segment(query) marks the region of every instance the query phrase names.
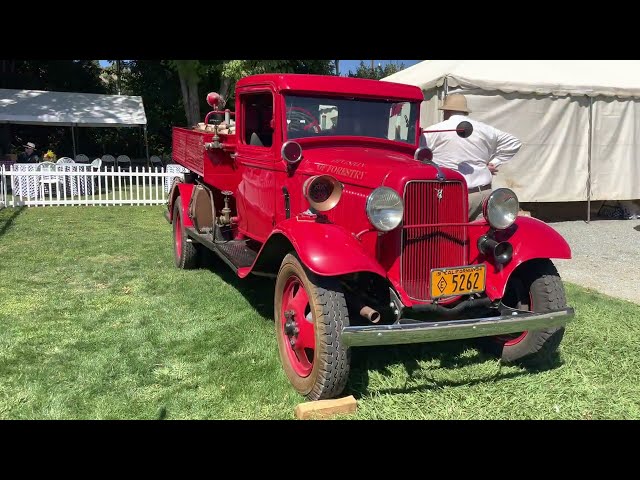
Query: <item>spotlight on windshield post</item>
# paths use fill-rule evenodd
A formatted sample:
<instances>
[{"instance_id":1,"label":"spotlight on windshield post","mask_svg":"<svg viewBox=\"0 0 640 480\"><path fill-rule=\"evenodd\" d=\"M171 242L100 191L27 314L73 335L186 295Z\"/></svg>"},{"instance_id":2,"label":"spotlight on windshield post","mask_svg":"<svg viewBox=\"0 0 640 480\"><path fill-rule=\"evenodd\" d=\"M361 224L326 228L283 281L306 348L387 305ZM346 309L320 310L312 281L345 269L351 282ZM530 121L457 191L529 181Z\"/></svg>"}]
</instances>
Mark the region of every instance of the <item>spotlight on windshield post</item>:
<instances>
[{"instance_id":1,"label":"spotlight on windshield post","mask_svg":"<svg viewBox=\"0 0 640 480\"><path fill-rule=\"evenodd\" d=\"M432 150L427 147L419 147L414 153L414 159L418 160L422 162L431 162L433 158L433 154Z\"/></svg>"},{"instance_id":2,"label":"spotlight on windshield post","mask_svg":"<svg viewBox=\"0 0 640 480\"><path fill-rule=\"evenodd\" d=\"M473 131L473 127L471 123L467 121L463 121L458 124L458 125L456 129L457 134L462 138L467 138L471 135Z\"/></svg>"}]
</instances>

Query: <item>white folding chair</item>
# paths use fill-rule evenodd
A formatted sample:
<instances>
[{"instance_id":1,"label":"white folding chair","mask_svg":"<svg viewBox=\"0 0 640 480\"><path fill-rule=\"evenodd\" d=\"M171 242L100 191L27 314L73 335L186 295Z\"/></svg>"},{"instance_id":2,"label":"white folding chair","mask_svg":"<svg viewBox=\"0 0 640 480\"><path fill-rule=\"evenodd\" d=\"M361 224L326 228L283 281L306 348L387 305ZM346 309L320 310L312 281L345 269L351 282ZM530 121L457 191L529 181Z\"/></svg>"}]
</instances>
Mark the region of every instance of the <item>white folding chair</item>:
<instances>
[{"instance_id":1,"label":"white folding chair","mask_svg":"<svg viewBox=\"0 0 640 480\"><path fill-rule=\"evenodd\" d=\"M48 190L51 194L53 186L56 186L56 195L59 200L60 194L60 189L62 186L62 181L59 175L52 174L57 171L56 164L52 162L41 162L36 168L36 172L42 172L39 179L40 193L42 199L45 199L45 192L44 187L48 185Z\"/></svg>"},{"instance_id":2,"label":"white folding chair","mask_svg":"<svg viewBox=\"0 0 640 480\"><path fill-rule=\"evenodd\" d=\"M72 159L68 157L62 157L57 160L56 164L72 164L76 162Z\"/></svg>"}]
</instances>

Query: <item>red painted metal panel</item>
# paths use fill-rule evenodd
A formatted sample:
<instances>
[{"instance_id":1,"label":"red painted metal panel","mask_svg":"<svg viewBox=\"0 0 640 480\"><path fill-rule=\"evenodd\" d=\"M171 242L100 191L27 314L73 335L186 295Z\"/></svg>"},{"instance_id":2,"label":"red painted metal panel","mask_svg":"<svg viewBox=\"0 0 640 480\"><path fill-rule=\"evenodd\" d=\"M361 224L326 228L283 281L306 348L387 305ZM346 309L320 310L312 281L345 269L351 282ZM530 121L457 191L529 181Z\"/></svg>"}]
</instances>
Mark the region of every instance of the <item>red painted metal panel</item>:
<instances>
[{"instance_id":1,"label":"red painted metal panel","mask_svg":"<svg viewBox=\"0 0 640 480\"><path fill-rule=\"evenodd\" d=\"M318 275L334 276L361 271L368 271L386 278L386 272L372 255L364 249L361 243L353 237L350 231L338 225L319 223L314 220L305 220L304 217L298 216L280 222L273 230L273 234L281 233L290 241L305 266Z\"/></svg>"},{"instance_id":2,"label":"red painted metal panel","mask_svg":"<svg viewBox=\"0 0 640 480\"><path fill-rule=\"evenodd\" d=\"M204 171L203 162L205 153L204 144L213 134L194 130L190 130L183 128L173 127L173 138L172 153L174 161L182 165L190 170L203 176Z\"/></svg>"},{"instance_id":3,"label":"red painted metal panel","mask_svg":"<svg viewBox=\"0 0 640 480\"><path fill-rule=\"evenodd\" d=\"M346 77L299 74L262 74L243 78L238 81L237 88L243 88L251 85L266 84L274 85L277 91L313 92L319 94L338 95L345 94L366 97L380 97L418 101L423 101L424 97L420 87L392 82L382 82L375 80Z\"/></svg>"},{"instance_id":4,"label":"red painted metal panel","mask_svg":"<svg viewBox=\"0 0 640 480\"><path fill-rule=\"evenodd\" d=\"M570 259L572 254L570 247L564 238L553 228L540 220L520 215L513 226L503 231L495 231L495 239L500 242L507 241L511 243L513 248L513 256L511 261L504 265L494 264L492 256L485 256L477 251L477 241L479 237L487 232L489 228L469 228L469 235L470 257L474 264L485 262L487 266L486 291L488 297L492 299L502 298L507 283L512 272L520 265L529 260L539 258L552 258Z\"/></svg>"}]
</instances>

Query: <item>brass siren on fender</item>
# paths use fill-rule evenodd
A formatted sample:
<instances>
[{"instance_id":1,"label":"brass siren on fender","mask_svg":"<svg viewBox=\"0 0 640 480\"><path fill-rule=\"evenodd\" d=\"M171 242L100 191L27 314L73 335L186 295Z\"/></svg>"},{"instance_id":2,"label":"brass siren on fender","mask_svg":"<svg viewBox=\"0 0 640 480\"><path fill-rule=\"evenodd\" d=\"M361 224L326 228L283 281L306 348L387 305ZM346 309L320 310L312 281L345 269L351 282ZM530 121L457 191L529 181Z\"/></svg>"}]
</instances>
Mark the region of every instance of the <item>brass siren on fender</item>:
<instances>
[{"instance_id":1,"label":"brass siren on fender","mask_svg":"<svg viewBox=\"0 0 640 480\"><path fill-rule=\"evenodd\" d=\"M306 180L303 186L303 193L305 197L309 202L311 207L317 211L327 211L335 207L340 200L344 185L331 175L316 175Z\"/></svg>"}]
</instances>

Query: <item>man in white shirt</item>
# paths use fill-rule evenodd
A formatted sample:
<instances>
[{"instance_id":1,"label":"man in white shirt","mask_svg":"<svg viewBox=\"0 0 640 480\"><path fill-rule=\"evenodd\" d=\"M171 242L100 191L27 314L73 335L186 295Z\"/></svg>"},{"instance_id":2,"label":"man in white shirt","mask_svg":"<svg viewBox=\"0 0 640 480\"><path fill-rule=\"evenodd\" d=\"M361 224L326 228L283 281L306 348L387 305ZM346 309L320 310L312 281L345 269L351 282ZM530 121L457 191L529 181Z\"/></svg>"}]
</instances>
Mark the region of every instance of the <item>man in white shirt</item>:
<instances>
[{"instance_id":1,"label":"man in white shirt","mask_svg":"<svg viewBox=\"0 0 640 480\"><path fill-rule=\"evenodd\" d=\"M467 138L462 138L454 132L425 132L421 138L421 145L429 147L433 152L433 161L438 165L456 170L466 178L469 195L469 221L475 220L482 214L482 202L492 191L492 175L496 174L500 165L510 160L521 148L521 142L516 137L481 122L467 118L471 111L467 105L466 97L461 94L452 94L447 96L443 104L439 109L444 111L444 121L427 128L424 130L436 130L455 129L461 121L467 121L473 125L473 133Z\"/></svg>"}]
</instances>

